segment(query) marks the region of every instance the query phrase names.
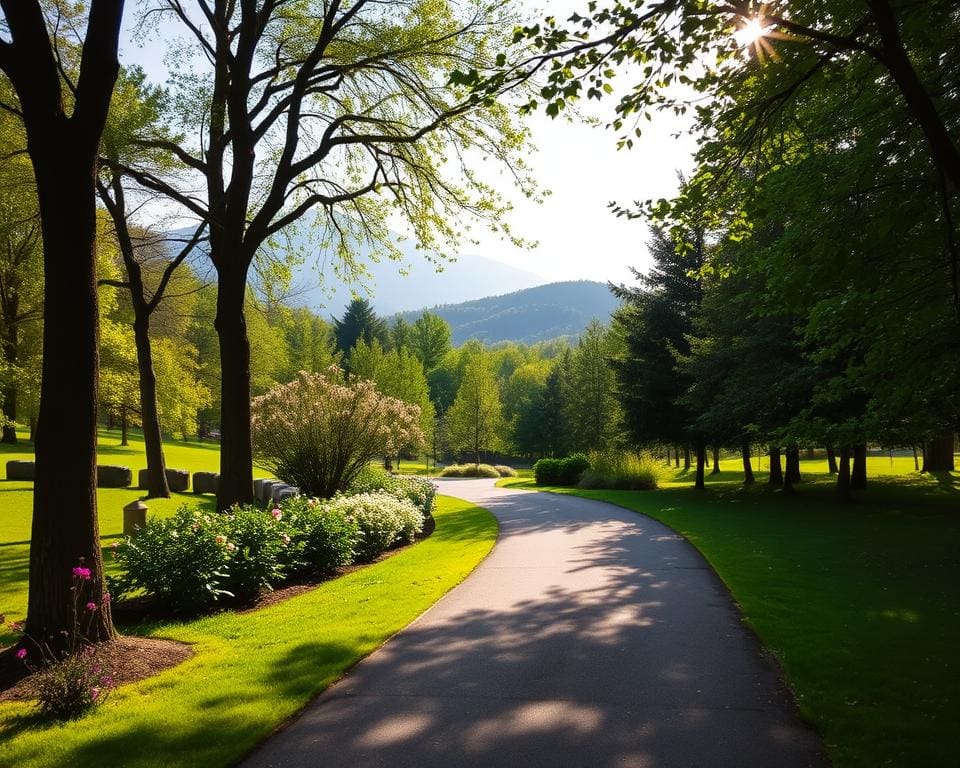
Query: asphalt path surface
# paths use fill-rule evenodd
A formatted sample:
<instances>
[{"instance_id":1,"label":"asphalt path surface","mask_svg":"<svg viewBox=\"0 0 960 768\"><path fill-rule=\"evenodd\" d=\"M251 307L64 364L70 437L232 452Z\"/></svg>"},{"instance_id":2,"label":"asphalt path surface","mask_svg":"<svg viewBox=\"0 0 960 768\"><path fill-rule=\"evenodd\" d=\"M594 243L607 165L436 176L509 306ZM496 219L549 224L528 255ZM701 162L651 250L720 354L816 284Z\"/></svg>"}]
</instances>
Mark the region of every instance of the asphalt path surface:
<instances>
[{"instance_id":1,"label":"asphalt path surface","mask_svg":"<svg viewBox=\"0 0 960 768\"><path fill-rule=\"evenodd\" d=\"M441 492L488 508L500 521L500 535L494 550L464 582L318 698L242 763L246 768L350 767L485 768L627 766L641 768L797 768L828 765L819 738L801 722L776 665L742 623L729 593L695 549L665 525L609 504L553 494L495 488L493 480L440 480Z\"/></svg>"}]
</instances>

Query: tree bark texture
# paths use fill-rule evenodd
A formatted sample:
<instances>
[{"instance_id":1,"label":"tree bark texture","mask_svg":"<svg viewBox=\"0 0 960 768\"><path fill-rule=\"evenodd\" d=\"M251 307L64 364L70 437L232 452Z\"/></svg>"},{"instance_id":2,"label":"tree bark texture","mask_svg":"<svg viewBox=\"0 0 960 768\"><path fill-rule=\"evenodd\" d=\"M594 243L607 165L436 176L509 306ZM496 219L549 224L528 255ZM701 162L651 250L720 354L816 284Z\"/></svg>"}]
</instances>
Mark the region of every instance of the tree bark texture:
<instances>
[{"instance_id":1,"label":"tree bark texture","mask_svg":"<svg viewBox=\"0 0 960 768\"><path fill-rule=\"evenodd\" d=\"M769 462L770 466L769 475L769 484L779 487L783 485L784 478L781 459L781 452L779 446L770 446L769 451Z\"/></svg>"},{"instance_id":2,"label":"tree bark texture","mask_svg":"<svg viewBox=\"0 0 960 768\"><path fill-rule=\"evenodd\" d=\"M684 445L684 472L688 472L691 467L691 453L689 444Z\"/></svg>"},{"instance_id":3,"label":"tree bark texture","mask_svg":"<svg viewBox=\"0 0 960 768\"><path fill-rule=\"evenodd\" d=\"M785 451L785 468L783 476L783 489L787 492L793 492L795 484L801 481L799 458L799 447L795 446L788 446Z\"/></svg>"},{"instance_id":4,"label":"tree bark texture","mask_svg":"<svg viewBox=\"0 0 960 768\"><path fill-rule=\"evenodd\" d=\"M832 446L827 446L826 451L828 463L828 470L831 475L836 475L838 471L836 452Z\"/></svg>"},{"instance_id":5,"label":"tree bark texture","mask_svg":"<svg viewBox=\"0 0 960 768\"><path fill-rule=\"evenodd\" d=\"M946 472L955 470L954 447L954 433L947 433L927 442L924 448L923 472Z\"/></svg>"},{"instance_id":6,"label":"tree bark texture","mask_svg":"<svg viewBox=\"0 0 960 768\"><path fill-rule=\"evenodd\" d=\"M43 248L45 318L39 417L36 429L36 455L26 631L34 640L64 647L64 633L73 632L73 570L82 558L91 575L84 597L99 604L90 622L81 622L81 632L92 642L107 640L114 636L109 603L103 603L104 582L96 504L96 443L98 381L98 304L95 265L96 241L96 202L95 180L98 149L119 67L117 52L124 0L91 0L71 114L66 113L59 70L40 3L35 0L0 0L7 27L7 40L0 49L0 66L18 94L37 191Z\"/></svg>"},{"instance_id":7,"label":"tree bark texture","mask_svg":"<svg viewBox=\"0 0 960 768\"><path fill-rule=\"evenodd\" d=\"M147 464L147 498L169 498L170 492L166 477L161 428L157 403L157 382L152 360L152 349L149 337L149 317L136 317L134 324L134 333L137 356L141 417Z\"/></svg>"},{"instance_id":8,"label":"tree bark texture","mask_svg":"<svg viewBox=\"0 0 960 768\"><path fill-rule=\"evenodd\" d=\"M713 468L711 474L719 474L721 470L720 467L720 449L717 445L712 448L713 462Z\"/></svg>"},{"instance_id":9,"label":"tree bark texture","mask_svg":"<svg viewBox=\"0 0 960 768\"><path fill-rule=\"evenodd\" d=\"M854 490L861 490L866 488L867 484L866 453L866 444L858 444L853 447L853 465L850 478L850 487Z\"/></svg>"},{"instance_id":10,"label":"tree bark texture","mask_svg":"<svg viewBox=\"0 0 960 768\"><path fill-rule=\"evenodd\" d=\"M5 421L0 438L1 443L16 445L18 441L15 424L17 416L17 400L18 390L16 382L12 379L3 387L3 414ZM15 366L18 358L19 336L16 323L17 301L13 296L13 317L4 320L5 331L2 343L4 361L10 369Z\"/></svg>"},{"instance_id":11,"label":"tree bark texture","mask_svg":"<svg viewBox=\"0 0 960 768\"><path fill-rule=\"evenodd\" d=\"M244 300L246 288L246 269L230 263L229 267L218 270L219 277L215 326L218 333L221 361L221 437L220 474L216 506L222 511L235 504L253 503L251 411L250 402L250 351L244 313Z\"/></svg>"},{"instance_id":12,"label":"tree bark texture","mask_svg":"<svg viewBox=\"0 0 960 768\"><path fill-rule=\"evenodd\" d=\"M705 490L705 467L707 459L706 454L706 447L703 440L697 442L696 453L696 469L695 488L698 490Z\"/></svg>"},{"instance_id":13,"label":"tree bark texture","mask_svg":"<svg viewBox=\"0 0 960 768\"><path fill-rule=\"evenodd\" d=\"M755 480L754 474L752 469L750 444L747 442L743 442L741 448L744 476L744 484L747 485L753 484Z\"/></svg>"},{"instance_id":14,"label":"tree bark texture","mask_svg":"<svg viewBox=\"0 0 960 768\"><path fill-rule=\"evenodd\" d=\"M836 490L839 498L843 501L850 500L851 482L850 458L851 452L849 446L842 446L840 452L840 457L838 469Z\"/></svg>"}]
</instances>

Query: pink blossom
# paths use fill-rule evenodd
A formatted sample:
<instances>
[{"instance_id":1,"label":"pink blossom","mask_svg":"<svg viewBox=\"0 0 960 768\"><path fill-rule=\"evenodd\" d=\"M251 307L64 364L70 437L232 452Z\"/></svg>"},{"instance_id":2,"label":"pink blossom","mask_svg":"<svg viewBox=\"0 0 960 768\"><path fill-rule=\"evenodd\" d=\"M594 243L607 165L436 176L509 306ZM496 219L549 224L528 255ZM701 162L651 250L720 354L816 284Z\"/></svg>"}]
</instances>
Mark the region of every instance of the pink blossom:
<instances>
[{"instance_id":1,"label":"pink blossom","mask_svg":"<svg viewBox=\"0 0 960 768\"><path fill-rule=\"evenodd\" d=\"M98 687L92 687L90 691L92 700L96 700L97 699L100 693L101 689Z\"/></svg>"},{"instance_id":2,"label":"pink blossom","mask_svg":"<svg viewBox=\"0 0 960 768\"><path fill-rule=\"evenodd\" d=\"M286 534L282 534L280 538L282 542L284 545L288 545L290 542L290 537Z\"/></svg>"},{"instance_id":3,"label":"pink blossom","mask_svg":"<svg viewBox=\"0 0 960 768\"><path fill-rule=\"evenodd\" d=\"M278 521L282 519L283 514L280 508L276 507L270 512L274 519Z\"/></svg>"},{"instance_id":4,"label":"pink blossom","mask_svg":"<svg viewBox=\"0 0 960 768\"><path fill-rule=\"evenodd\" d=\"M103 594L102 602L105 604L109 604L111 601L111 596L108 592Z\"/></svg>"},{"instance_id":5,"label":"pink blossom","mask_svg":"<svg viewBox=\"0 0 960 768\"><path fill-rule=\"evenodd\" d=\"M73 576L80 578L84 580L89 580L91 577L91 569L84 567L73 567L72 572Z\"/></svg>"},{"instance_id":6,"label":"pink blossom","mask_svg":"<svg viewBox=\"0 0 960 768\"><path fill-rule=\"evenodd\" d=\"M26 659L27 653L26 649L22 648L21 648L17 650L16 654L16 658L20 660Z\"/></svg>"},{"instance_id":7,"label":"pink blossom","mask_svg":"<svg viewBox=\"0 0 960 768\"><path fill-rule=\"evenodd\" d=\"M92 612L96 610L98 606L93 602L91 601L86 603L86 608L87 610Z\"/></svg>"}]
</instances>

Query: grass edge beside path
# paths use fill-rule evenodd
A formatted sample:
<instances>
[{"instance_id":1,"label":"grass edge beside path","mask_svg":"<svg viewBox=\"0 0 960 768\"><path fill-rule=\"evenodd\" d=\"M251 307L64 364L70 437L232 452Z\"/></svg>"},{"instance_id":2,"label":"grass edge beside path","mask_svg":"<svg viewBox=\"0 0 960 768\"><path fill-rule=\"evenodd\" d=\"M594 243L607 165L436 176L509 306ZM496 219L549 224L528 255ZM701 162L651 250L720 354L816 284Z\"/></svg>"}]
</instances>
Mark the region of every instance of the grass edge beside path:
<instances>
[{"instance_id":1,"label":"grass edge beside path","mask_svg":"<svg viewBox=\"0 0 960 768\"><path fill-rule=\"evenodd\" d=\"M227 612L178 624L170 623L148 627L137 633L192 643L197 655L183 664L147 680L117 689L106 704L79 720L63 725L32 726L29 704L0 704L0 741L4 742L0 764L28 768L68 765L78 768L107 765L200 767L211 768L235 763L354 665L419 616L471 573L493 547L498 533L497 520L486 510L458 499L438 495L435 531L429 538L389 558L320 585L316 589L263 609L247 613Z\"/></svg>"},{"instance_id":2,"label":"grass edge beside path","mask_svg":"<svg viewBox=\"0 0 960 768\"><path fill-rule=\"evenodd\" d=\"M820 732L836 768L927 768L960 764L960 744L952 734L960 704L960 673L955 650L960 640L960 528L955 495L924 496L879 483L859 504L839 505L826 489L807 489L791 498L759 489L722 486L699 493L690 488L673 487L654 491L599 491L535 486L530 480L510 479L497 483L501 487L552 492L603 501L646 515L669 526L696 547L729 590L746 624L778 660L804 717Z\"/></svg>"}]
</instances>

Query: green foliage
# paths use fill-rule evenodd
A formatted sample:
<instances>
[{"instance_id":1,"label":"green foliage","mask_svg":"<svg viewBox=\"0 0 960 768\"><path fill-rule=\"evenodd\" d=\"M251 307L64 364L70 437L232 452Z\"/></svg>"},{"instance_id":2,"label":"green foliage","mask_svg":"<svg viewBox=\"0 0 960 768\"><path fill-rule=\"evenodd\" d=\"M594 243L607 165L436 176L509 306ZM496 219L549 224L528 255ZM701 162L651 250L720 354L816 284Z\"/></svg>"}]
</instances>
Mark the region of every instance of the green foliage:
<instances>
[{"instance_id":1,"label":"green foliage","mask_svg":"<svg viewBox=\"0 0 960 768\"><path fill-rule=\"evenodd\" d=\"M288 530L284 560L291 573L328 574L337 568L348 565L354 561L356 548L360 537L359 527L355 520L349 520L329 505L305 496L297 495L284 500L279 505L283 515L282 520Z\"/></svg>"},{"instance_id":2,"label":"green foliage","mask_svg":"<svg viewBox=\"0 0 960 768\"><path fill-rule=\"evenodd\" d=\"M432 516L436 494L436 486L429 479L413 476L393 475L378 467L366 465L351 483L348 492L352 495L377 492L387 493L399 499L409 501L419 509L425 521Z\"/></svg>"},{"instance_id":3,"label":"green foliage","mask_svg":"<svg viewBox=\"0 0 960 768\"><path fill-rule=\"evenodd\" d=\"M657 488L664 473L661 463L649 455L615 451L592 452L589 457L589 466L582 474L577 484L579 488L592 489L641 490L652 490Z\"/></svg>"},{"instance_id":4,"label":"green foliage","mask_svg":"<svg viewBox=\"0 0 960 768\"><path fill-rule=\"evenodd\" d=\"M441 362L451 347L451 330L449 324L439 316L425 311L414 322L411 328L409 341L411 350L420 361L427 372L432 372Z\"/></svg>"},{"instance_id":5,"label":"green foliage","mask_svg":"<svg viewBox=\"0 0 960 768\"><path fill-rule=\"evenodd\" d=\"M230 508L223 516L222 534L226 537L225 547L229 556L221 586L227 592L243 603L252 602L263 592L282 582L287 574L290 558L286 551L290 543L290 525L285 523L283 513L276 517L277 507L270 515L254 505Z\"/></svg>"},{"instance_id":6,"label":"green foliage","mask_svg":"<svg viewBox=\"0 0 960 768\"><path fill-rule=\"evenodd\" d=\"M411 543L423 529L424 519L420 510L410 501L399 499L389 493L365 493L352 496L340 496L328 502L331 510L358 526L359 538L355 549L356 561L369 562L389 548L399 543Z\"/></svg>"},{"instance_id":7,"label":"green foliage","mask_svg":"<svg viewBox=\"0 0 960 768\"><path fill-rule=\"evenodd\" d=\"M41 717L59 720L69 720L78 718L89 712L93 707L105 703L113 686L112 676L105 670L104 652L92 646L87 646L77 652L48 664L33 674L30 679L31 690L36 694L38 712Z\"/></svg>"},{"instance_id":8,"label":"green foliage","mask_svg":"<svg viewBox=\"0 0 960 768\"><path fill-rule=\"evenodd\" d=\"M574 453L568 457L562 458L541 458L533 466L535 481L537 485L572 486L577 484L584 472L590 468L590 461L587 456L581 453Z\"/></svg>"},{"instance_id":9,"label":"green foliage","mask_svg":"<svg viewBox=\"0 0 960 768\"><path fill-rule=\"evenodd\" d=\"M370 346L375 342L379 343L384 348L390 345L389 330L385 321L377 316L371 305L366 299L354 298L346 308L343 317L334 319L333 331L337 350L343 355L350 355L358 343L362 342ZM349 359L349 369L352 373L352 359Z\"/></svg>"},{"instance_id":10,"label":"green foliage","mask_svg":"<svg viewBox=\"0 0 960 768\"><path fill-rule=\"evenodd\" d=\"M446 424L451 448L472 453L479 465L481 450L496 450L502 442L503 430L502 408L498 386L486 355L482 352L470 354L466 363L462 380L453 404L446 415Z\"/></svg>"}]
</instances>

